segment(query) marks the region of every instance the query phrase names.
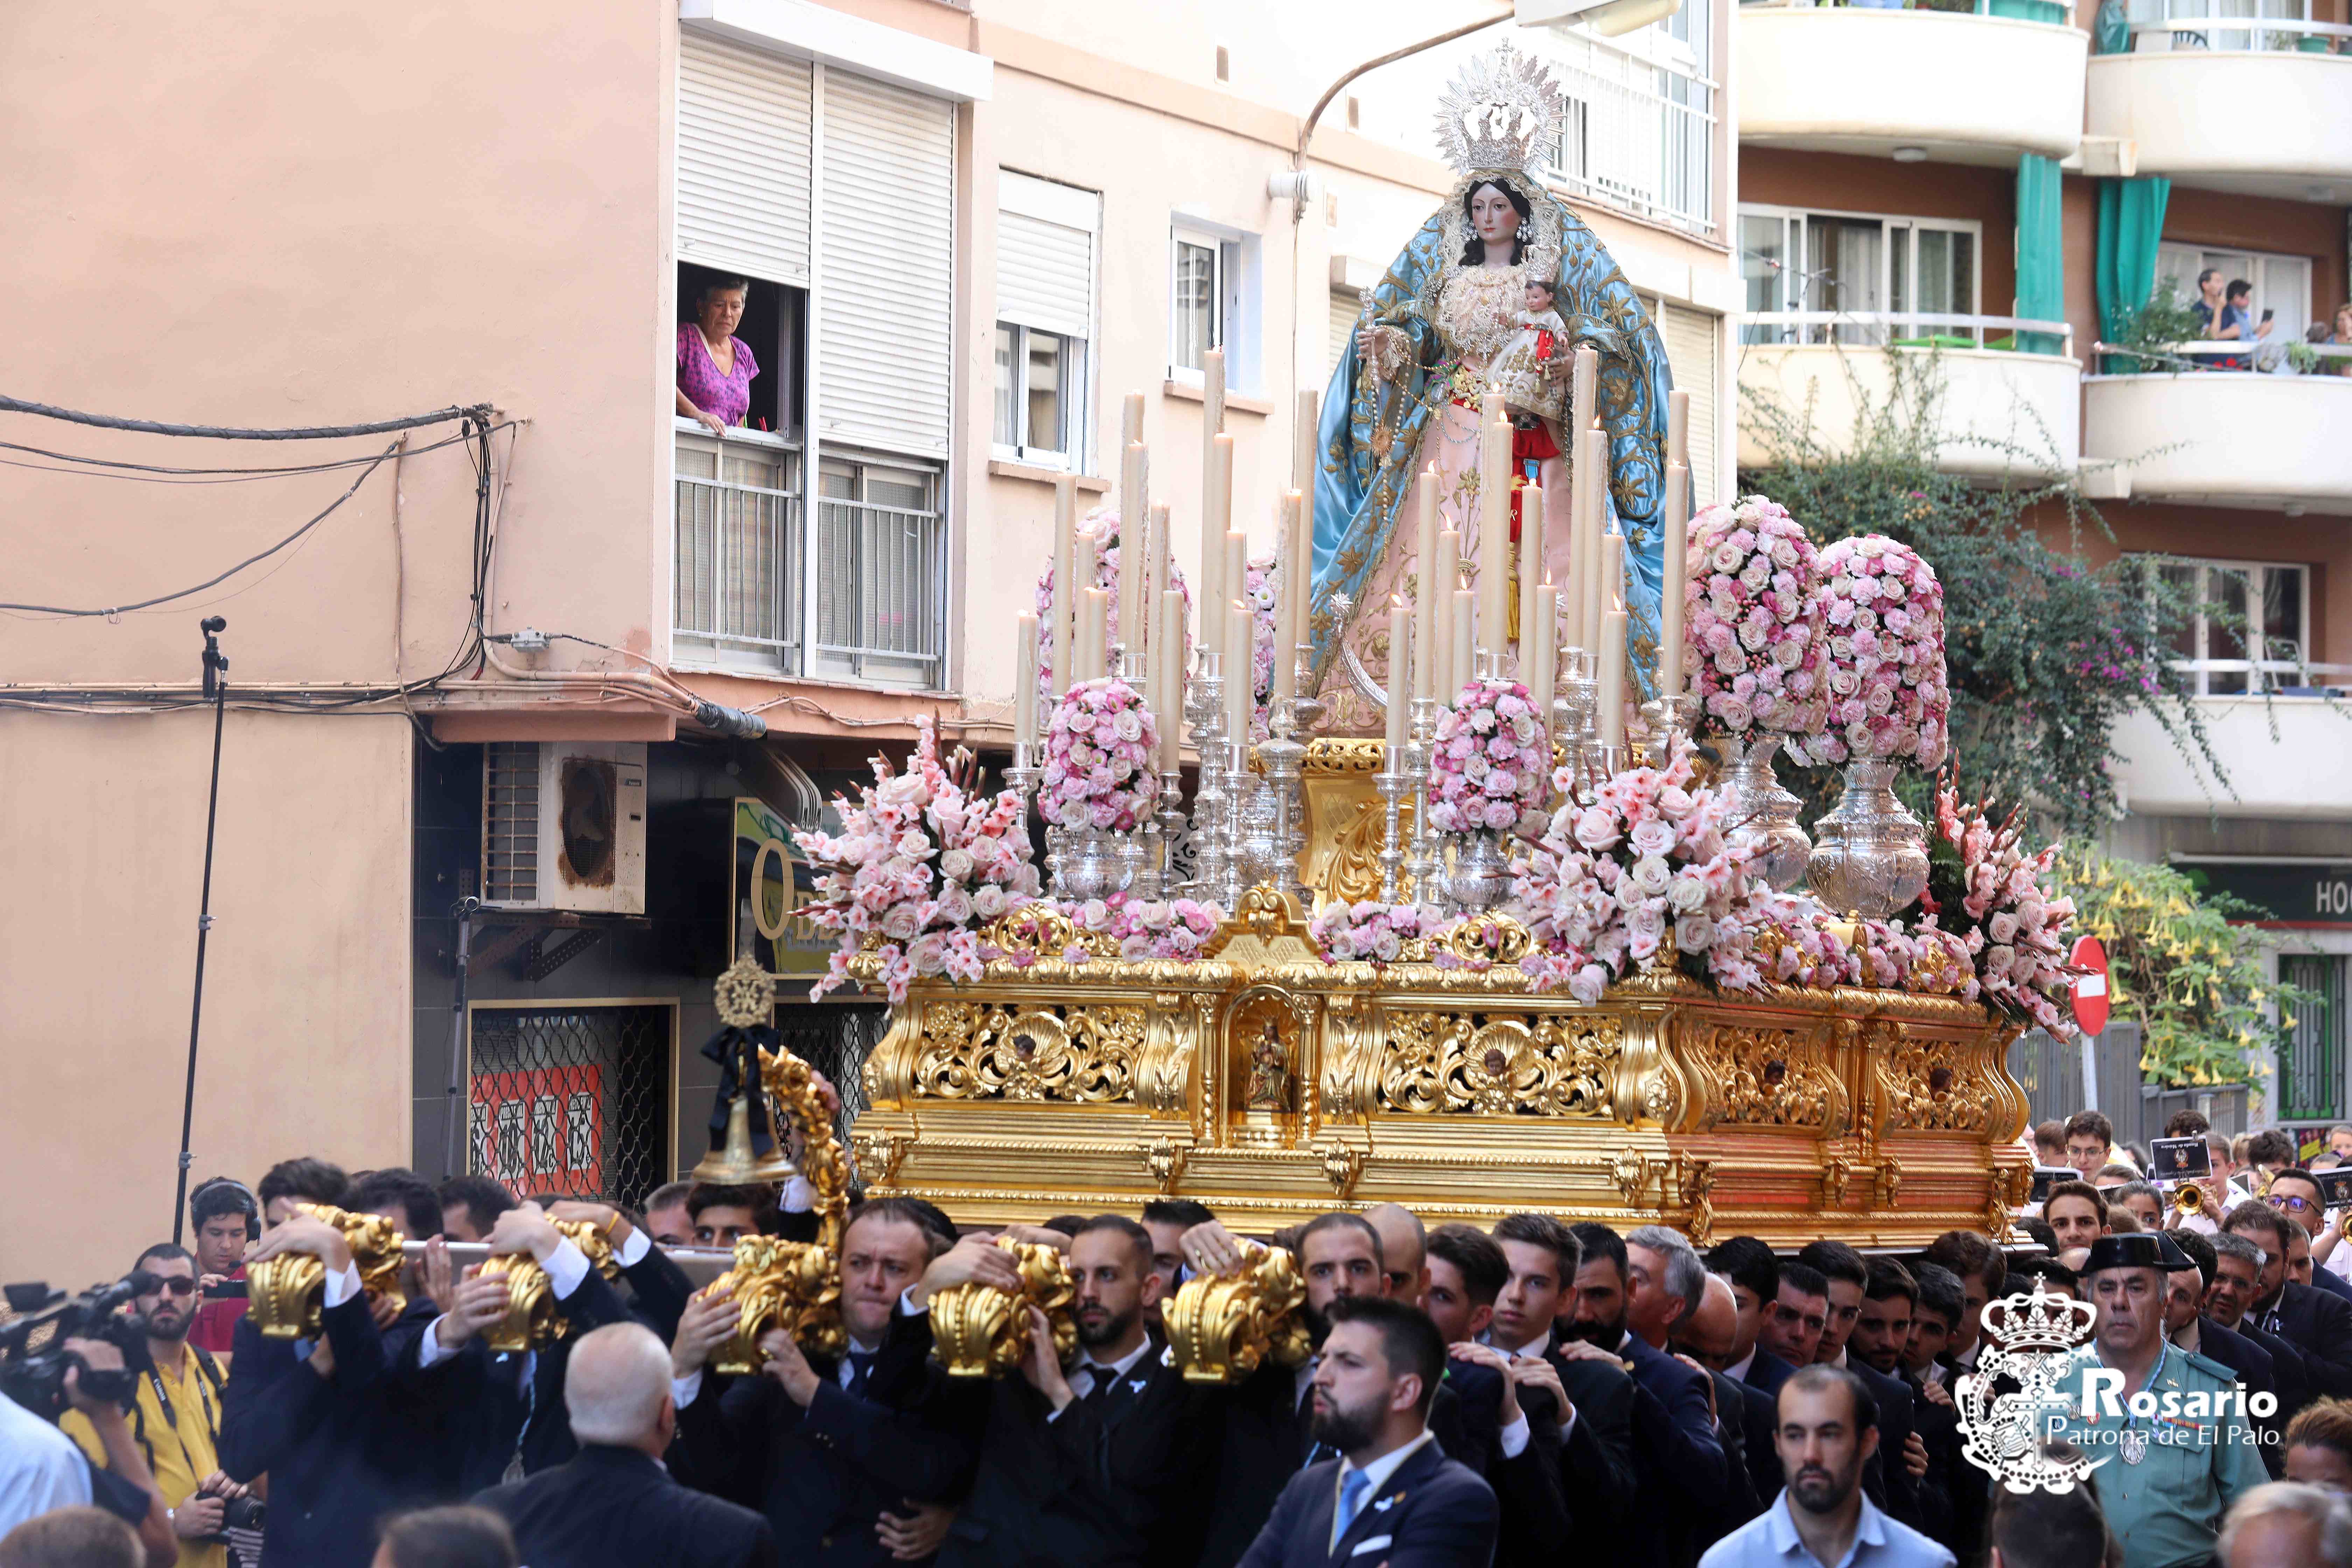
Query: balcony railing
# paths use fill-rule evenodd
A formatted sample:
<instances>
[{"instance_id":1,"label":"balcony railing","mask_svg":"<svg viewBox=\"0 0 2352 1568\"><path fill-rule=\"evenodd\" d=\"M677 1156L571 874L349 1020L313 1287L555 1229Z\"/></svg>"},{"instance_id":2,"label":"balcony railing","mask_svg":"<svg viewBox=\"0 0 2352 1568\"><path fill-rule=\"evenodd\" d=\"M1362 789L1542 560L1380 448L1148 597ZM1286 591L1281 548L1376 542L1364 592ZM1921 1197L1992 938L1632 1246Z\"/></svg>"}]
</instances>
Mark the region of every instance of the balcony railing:
<instances>
[{"instance_id":1,"label":"balcony railing","mask_svg":"<svg viewBox=\"0 0 2352 1568\"><path fill-rule=\"evenodd\" d=\"M942 510L872 503L853 493L865 482L855 467L825 477L821 494L811 535L804 455L797 444L769 433L735 430L719 439L688 420L676 426L673 642L678 661L748 672L936 690L945 676L946 522Z\"/></svg>"},{"instance_id":2,"label":"balcony railing","mask_svg":"<svg viewBox=\"0 0 2352 1568\"><path fill-rule=\"evenodd\" d=\"M2158 372L2258 371L2277 374L2346 374L2339 367L2352 359L2352 344L2313 343L2284 339L2207 340L2165 345L2159 348L2126 348L2102 342L2095 345L2095 352L2112 360L2137 361L2144 370ZM2314 371L2296 372L2294 360L2306 353L2315 363ZM2226 359L2247 361L2248 364L2230 367L2214 362Z\"/></svg>"},{"instance_id":3,"label":"balcony railing","mask_svg":"<svg viewBox=\"0 0 2352 1568\"><path fill-rule=\"evenodd\" d=\"M2203 50L2221 52L2294 52L2322 54L2346 51L2345 41L2352 41L2352 26L2269 16L2210 16L2189 18L2175 18L2136 24L2131 27L2135 53Z\"/></svg>"},{"instance_id":4,"label":"balcony railing","mask_svg":"<svg viewBox=\"0 0 2352 1568\"><path fill-rule=\"evenodd\" d=\"M1738 317L1744 343L1819 344L1834 342L1843 344L1879 347L2018 349L2022 352L2072 356L2072 326L2065 321L1946 312L1777 311L1743 313ZM2035 344L2024 333L2060 340L2056 350ZM2009 338L1987 338L1987 332L2010 334Z\"/></svg>"},{"instance_id":5,"label":"balcony railing","mask_svg":"<svg viewBox=\"0 0 2352 1568\"><path fill-rule=\"evenodd\" d=\"M2315 662L2302 658L2301 650L2291 642L2266 649L2271 656L2285 653L2290 656L2249 659L2207 658L2172 661L2172 668L2192 677L2199 695L2219 697L2261 693L2289 700L2326 698L2340 699L2352 689L2352 665Z\"/></svg>"},{"instance_id":6,"label":"balcony railing","mask_svg":"<svg viewBox=\"0 0 2352 1568\"><path fill-rule=\"evenodd\" d=\"M1549 183L1561 192L1706 236L1715 233L1713 172L1719 84L1696 70L1645 56L1584 32L1561 32L1546 54L1566 101Z\"/></svg>"}]
</instances>

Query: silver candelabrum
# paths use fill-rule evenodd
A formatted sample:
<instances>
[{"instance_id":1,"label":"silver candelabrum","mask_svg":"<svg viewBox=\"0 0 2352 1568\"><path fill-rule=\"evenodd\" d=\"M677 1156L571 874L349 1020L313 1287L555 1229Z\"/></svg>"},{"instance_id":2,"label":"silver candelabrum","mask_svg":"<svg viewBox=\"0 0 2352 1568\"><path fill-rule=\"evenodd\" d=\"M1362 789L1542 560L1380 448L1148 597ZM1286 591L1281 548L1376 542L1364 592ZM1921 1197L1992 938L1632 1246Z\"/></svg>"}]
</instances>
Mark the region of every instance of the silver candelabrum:
<instances>
[{"instance_id":1,"label":"silver candelabrum","mask_svg":"<svg viewBox=\"0 0 2352 1568\"><path fill-rule=\"evenodd\" d=\"M1431 900L1439 866L1437 840L1428 823L1429 789L1434 731L1439 703L1435 697L1415 697L1412 703L1410 738L1405 747L1402 768L1414 807L1409 852L1404 866L1414 899L1425 901Z\"/></svg>"},{"instance_id":2,"label":"silver candelabrum","mask_svg":"<svg viewBox=\"0 0 2352 1568\"><path fill-rule=\"evenodd\" d=\"M1302 879L1300 861L1305 841L1303 780L1303 761L1308 746L1299 737L1324 715L1324 704L1314 697L1295 695L1286 701L1273 702L1269 717L1270 736L1256 748L1264 768L1249 815L1250 876L1253 884L1267 881L1297 898L1303 910L1312 909L1312 893ZM1294 693L1307 689L1311 683L1312 645L1302 642L1294 648Z\"/></svg>"},{"instance_id":3,"label":"silver candelabrum","mask_svg":"<svg viewBox=\"0 0 2352 1568\"><path fill-rule=\"evenodd\" d=\"M1693 737L1699 710L1697 700L1686 691L1666 692L1642 706L1640 710L1651 736L1650 757L1652 765L1663 768L1672 761L1681 741Z\"/></svg>"},{"instance_id":4,"label":"silver candelabrum","mask_svg":"<svg viewBox=\"0 0 2352 1568\"><path fill-rule=\"evenodd\" d=\"M1556 679L1551 716L1552 736L1570 773L1570 794L1583 799L1593 783L1591 752L1598 742L1596 689L1593 656L1583 648L1571 647L1561 652L1562 671Z\"/></svg>"},{"instance_id":5,"label":"silver candelabrum","mask_svg":"<svg viewBox=\"0 0 2352 1568\"><path fill-rule=\"evenodd\" d=\"M1193 876L1183 885L1190 896L1232 909L1239 891L1226 889L1234 863L1226 804L1232 784L1229 770L1221 654L1202 647L1197 651L1197 668L1188 685L1188 710L1199 759L1199 773L1188 831L1193 851Z\"/></svg>"}]
</instances>

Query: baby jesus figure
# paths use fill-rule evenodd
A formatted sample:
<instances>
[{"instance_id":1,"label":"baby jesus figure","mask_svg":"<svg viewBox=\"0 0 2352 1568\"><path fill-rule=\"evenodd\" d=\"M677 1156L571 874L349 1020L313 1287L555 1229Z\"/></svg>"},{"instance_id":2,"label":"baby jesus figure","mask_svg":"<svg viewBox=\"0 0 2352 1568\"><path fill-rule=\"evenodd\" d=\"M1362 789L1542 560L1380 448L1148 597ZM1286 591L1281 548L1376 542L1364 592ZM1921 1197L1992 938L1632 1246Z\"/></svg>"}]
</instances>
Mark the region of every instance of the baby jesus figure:
<instances>
[{"instance_id":1,"label":"baby jesus figure","mask_svg":"<svg viewBox=\"0 0 2352 1568\"><path fill-rule=\"evenodd\" d=\"M1565 422L1568 376L1563 373L1573 350L1568 328L1555 308L1555 288L1552 280L1530 276L1526 283L1522 309L1511 318L1518 329L1496 356L1490 373L1493 384L1500 389L1516 429L1537 430L1548 422L1556 428Z\"/></svg>"}]
</instances>

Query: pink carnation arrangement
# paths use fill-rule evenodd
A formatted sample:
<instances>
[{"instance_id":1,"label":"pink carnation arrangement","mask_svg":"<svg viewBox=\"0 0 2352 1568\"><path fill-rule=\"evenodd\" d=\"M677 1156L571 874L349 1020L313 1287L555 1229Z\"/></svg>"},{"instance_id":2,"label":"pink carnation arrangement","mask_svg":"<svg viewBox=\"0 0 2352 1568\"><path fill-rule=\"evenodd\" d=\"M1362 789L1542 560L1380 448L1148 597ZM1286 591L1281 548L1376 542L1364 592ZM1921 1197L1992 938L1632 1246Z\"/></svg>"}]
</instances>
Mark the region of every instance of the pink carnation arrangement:
<instances>
[{"instance_id":1,"label":"pink carnation arrangement","mask_svg":"<svg viewBox=\"0 0 2352 1568\"><path fill-rule=\"evenodd\" d=\"M1827 657L1822 677L1829 691L1827 719L1817 733L1792 744L1817 764L1862 760L1910 759L1931 770L1940 764L1947 750L1948 711L1942 588L1932 568L1910 548L1884 536L1869 535L1837 542L1822 552L1820 600Z\"/></svg>"},{"instance_id":2,"label":"pink carnation arrangement","mask_svg":"<svg viewBox=\"0 0 2352 1568\"><path fill-rule=\"evenodd\" d=\"M1151 767L1159 747L1156 725L1139 691L1114 675L1074 685L1053 710L1046 739L1039 808L1045 820L1069 829L1134 830L1157 806L1160 784Z\"/></svg>"},{"instance_id":3,"label":"pink carnation arrangement","mask_svg":"<svg viewBox=\"0 0 2352 1568\"><path fill-rule=\"evenodd\" d=\"M1076 523L1076 550L1080 584L1107 591L1106 637L1115 647L1119 639L1118 587L1120 560L1120 519L1115 509L1098 508ZM1052 642L1048 629L1052 615L1056 566L1050 559L1036 584L1033 605L1039 620L1038 677L1041 709L1050 711L1061 693L1052 668ZM1183 573L1171 560L1170 584L1183 592L1187 612L1184 668L1189 671L1193 643L1191 626L1192 592Z\"/></svg>"},{"instance_id":4,"label":"pink carnation arrangement","mask_svg":"<svg viewBox=\"0 0 2352 1568\"><path fill-rule=\"evenodd\" d=\"M1253 558L1246 563L1242 600L1253 620L1253 696L1252 741L1262 741L1267 737L1275 665L1275 610L1279 571L1271 554Z\"/></svg>"},{"instance_id":5,"label":"pink carnation arrangement","mask_svg":"<svg viewBox=\"0 0 2352 1568\"><path fill-rule=\"evenodd\" d=\"M1434 731L1429 786L1431 826L1446 833L1499 832L1538 833L1545 825L1540 805L1552 758L1545 724L1536 713L1526 687L1516 681L1483 678L1466 683L1452 707L1440 714Z\"/></svg>"},{"instance_id":6,"label":"pink carnation arrangement","mask_svg":"<svg viewBox=\"0 0 2352 1568\"><path fill-rule=\"evenodd\" d=\"M1122 890L1105 899L1060 903L1059 909L1083 930L1111 938L1118 946L1122 960L1159 959L1189 962L1199 956L1202 947L1225 919L1223 910L1213 902L1189 899L1143 900ZM1069 963L1083 963L1088 955L1084 946L1075 944L1063 954Z\"/></svg>"},{"instance_id":7,"label":"pink carnation arrangement","mask_svg":"<svg viewBox=\"0 0 2352 1568\"><path fill-rule=\"evenodd\" d=\"M1969 979L1964 996L1986 999L2007 1013L2064 1037L2075 1032L2071 993L2080 972L2068 962L2067 932L2075 911L2071 898L2052 896L2042 883L2058 853L2054 844L2030 857L2022 850L2023 808L2015 809L1996 826L1990 818L1990 799L1964 804L1949 770L1937 784L1935 848L1925 923L1944 927Z\"/></svg>"},{"instance_id":8,"label":"pink carnation arrangement","mask_svg":"<svg viewBox=\"0 0 2352 1568\"><path fill-rule=\"evenodd\" d=\"M1821 722L1822 645L1817 556L1806 531L1783 507L1761 496L1748 496L1733 506L1711 505L1692 520L1688 542L1685 667L1707 717L1726 734L1811 732Z\"/></svg>"},{"instance_id":9,"label":"pink carnation arrangement","mask_svg":"<svg viewBox=\"0 0 2352 1568\"><path fill-rule=\"evenodd\" d=\"M913 979L945 974L961 982L980 978L982 962L975 931L1038 895L1022 796L1009 789L990 796L979 792L977 762L961 747L942 763L933 721L919 718L917 747L902 773L879 756L872 759L875 784L860 788L857 801L836 797L843 830L837 837L812 829L793 833L794 845L819 868L814 899L798 909L815 925L840 937L826 974L811 989L813 1000L850 981L849 963L873 934L884 939L875 952L890 1001L902 1002Z\"/></svg>"},{"instance_id":10,"label":"pink carnation arrangement","mask_svg":"<svg viewBox=\"0 0 2352 1568\"><path fill-rule=\"evenodd\" d=\"M1745 932L1732 916L1754 886L1748 850L1727 843L1726 829L1737 808L1733 793L1694 784L1692 752L1684 747L1665 768L1630 768L1600 784L1588 805L1570 799L1554 814L1540 840L1514 861L1513 898L1526 912L1534 948L1520 963L1536 990L1564 986L1584 1003L1597 1002L1610 981L1663 953L1695 973L1714 975L1718 959L1735 963L1742 958Z\"/></svg>"},{"instance_id":11,"label":"pink carnation arrangement","mask_svg":"<svg viewBox=\"0 0 2352 1568\"><path fill-rule=\"evenodd\" d=\"M1432 934L1449 918L1439 909L1427 905L1334 900L1310 921L1309 934L1328 963L1360 961L1380 964L1398 962L1405 942Z\"/></svg>"}]
</instances>

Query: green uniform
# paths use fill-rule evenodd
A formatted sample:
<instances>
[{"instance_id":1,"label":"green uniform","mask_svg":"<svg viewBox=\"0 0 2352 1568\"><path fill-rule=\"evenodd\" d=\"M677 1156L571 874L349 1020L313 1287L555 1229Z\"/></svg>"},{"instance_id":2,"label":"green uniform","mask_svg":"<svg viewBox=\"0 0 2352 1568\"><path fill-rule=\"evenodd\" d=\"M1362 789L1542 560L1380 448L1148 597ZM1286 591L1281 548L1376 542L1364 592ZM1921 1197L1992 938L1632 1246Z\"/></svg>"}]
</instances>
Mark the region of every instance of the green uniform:
<instances>
[{"instance_id":1,"label":"green uniform","mask_svg":"<svg viewBox=\"0 0 2352 1568\"><path fill-rule=\"evenodd\" d=\"M2246 1491L2267 1481L2254 1423L2240 1407L2219 1405L2219 1396L2240 1393L2232 1373L2216 1362L2167 1344L2147 1387L2161 1403L2177 1394L2179 1415L2130 1415L2126 1395L2116 1395L2121 1416L2094 1410L2085 1421L2075 1403L2083 1388L2082 1369L2103 1365L2095 1349L2077 1352L2061 1384L2073 1408L2068 1425L2052 1435L2072 1440L2099 1465L2090 1479L2107 1522L2122 1548L2125 1568L2167 1568L2210 1562L2225 1510ZM2210 1409L2200 1414L2190 1395L2206 1395Z\"/></svg>"}]
</instances>

